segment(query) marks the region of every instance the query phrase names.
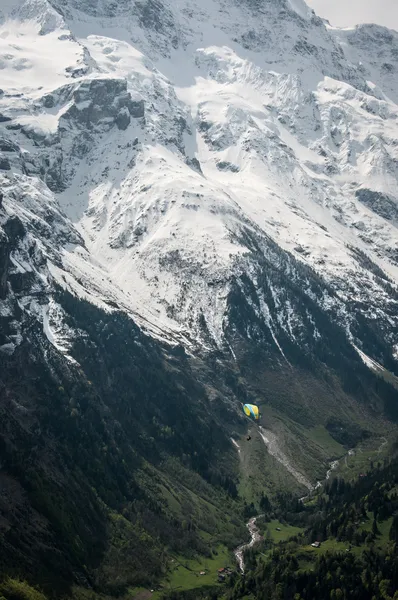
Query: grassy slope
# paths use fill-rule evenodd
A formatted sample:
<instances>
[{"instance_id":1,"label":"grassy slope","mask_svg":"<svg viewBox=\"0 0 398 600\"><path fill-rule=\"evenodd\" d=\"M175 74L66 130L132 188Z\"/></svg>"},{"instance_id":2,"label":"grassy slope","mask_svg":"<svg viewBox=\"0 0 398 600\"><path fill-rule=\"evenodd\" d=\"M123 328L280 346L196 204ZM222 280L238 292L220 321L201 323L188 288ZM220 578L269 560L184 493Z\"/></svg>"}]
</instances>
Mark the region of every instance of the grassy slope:
<instances>
[{"instance_id":1,"label":"grassy slope","mask_svg":"<svg viewBox=\"0 0 398 600\"><path fill-rule=\"evenodd\" d=\"M279 447L298 471L306 475L312 483L324 479L330 462L344 456L348 450L357 443L345 445L333 434L326 427L330 420L341 422L343 428L354 423L357 430L377 439L394 431L396 427L378 415L369 412L369 408L359 403L353 396L345 392L337 378L330 372L325 380L317 379L311 373L298 369L281 371L262 368L251 376L247 373L246 390L260 407L262 415L261 423L265 429L270 429L277 437ZM260 484L265 486L271 494L274 487L285 480L282 490L287 484L292 490L297 489L297 484L289 474L275 475L276 471L286 471L278 464L271 464L271 460L262 458L263 451L257 446L254 452L258 455L253 460L253 452L248 453L248 458L243 460L245 471L253 470L253 482L248 481L249 475L244 479L243 487L247 498L251 493L256 494ZM266 469L259 470L258 465L260 460Z\"/></svg>"},{"instance_id":2,"label":"grassy slope","mask_svg":"<svg viewBox=\"0 0 398 600\"><path fill-rule=\"evenodd\" d=\"M234 558L230 551L224 546L219 546L211 558L199 557L192 560L188 560L183 557L175 557L173 565L169 574L163 586L167 590L187 590L194 589L199 587L219 585L217 581L217 569L229 566L234 566ZM205 575L200 575L201 572L205 572ZM158 597L154 594L154 598Z\"/></svg>"},{"instance_id":3,"label":"grassy slope","mask_svg":"<svg viewBox=\"0 0 398 600\"><path fill-rule=\"evenodd\" d=\"M270 455L255 425L248 428L252 439L248 442L245 435L238 442L241 448L240 457L241 463L239 493L248 502L258 502L262 492L272 496L278 491L285 490L290 490L299 492L301 488L295 479L274 457Z\"/></svg>"},{"instance_id":4,"label":"grassy slope","mask_svg":"<svg viewBox=\"0 0 398 600\"><path fill-rule=\"evenodd\" d=\"M285 541L294 536L296 536L304 530L299 527L293 526L288 524L284 524L277 520L273 520L266 524L264 535L267 539L271 539L275 544ZM279 532L277 528L281 530Z\"/></svg>"},{"instance_id":5,"label":"grassy slope","mask_svg":"<svg viewBox=\"0 0 398 600\"><path fill-rule=\"evenodd\" d=\"M377 464L390 456L391 448L391 443L395 438L396 434L394 428L388 427L385 431L384 435L380 436L379 435L371 438L358 445L351 455L345 455L344 459L339 462L338 468L334 471L334 476L341 476L348 481L353 480L358 477L361 473L366 473L370 468L372 463Z\"/></svg>"}]
</instances>

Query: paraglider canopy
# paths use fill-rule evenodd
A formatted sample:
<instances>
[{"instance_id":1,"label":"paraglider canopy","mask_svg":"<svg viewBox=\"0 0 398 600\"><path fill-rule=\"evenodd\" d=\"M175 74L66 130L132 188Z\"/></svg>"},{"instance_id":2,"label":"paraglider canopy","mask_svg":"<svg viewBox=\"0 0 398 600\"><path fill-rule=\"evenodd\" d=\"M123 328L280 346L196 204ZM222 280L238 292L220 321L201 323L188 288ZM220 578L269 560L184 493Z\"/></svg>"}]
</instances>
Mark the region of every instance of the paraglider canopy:
<instances>
[{"instance_id":1,"label":"paraglider canopy","mask_svg":"<svg viewBox=\"0 0 398 600\"><path fill-rule=\"evenodd\" d=\"M255 420L259 420L259 410L257 406L252 404L244 404L243 409L244 413L249 417Z\"/></svg>"}]
</instances>

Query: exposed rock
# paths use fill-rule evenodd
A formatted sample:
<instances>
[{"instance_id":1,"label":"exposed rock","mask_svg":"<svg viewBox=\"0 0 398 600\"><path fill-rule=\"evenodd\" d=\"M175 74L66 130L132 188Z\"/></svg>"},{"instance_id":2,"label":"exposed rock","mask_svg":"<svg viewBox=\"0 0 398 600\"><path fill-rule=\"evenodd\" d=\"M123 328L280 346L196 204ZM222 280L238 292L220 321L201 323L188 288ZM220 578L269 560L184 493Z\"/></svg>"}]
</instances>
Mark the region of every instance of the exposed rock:
<instances>
[{"instance_id":1,"label":"exposed rock","mask_svg":"<svg viewBox=\"0 0 398 600\"><path fill-rule=\"evenodd\" d=\"M53 95L51 94L47 94L43 99L43 105L44 107L49 109L54 107L55 105L55 100Z\"/></svg>"},{"instance_id":2,"label":"exposed rock","mask_svg":"<svg viewBox=\"0 0 398 600\"><path fill-rule=\"evenodd\" d=\"M7 139L2 137L1 139L0 137L0 151L5 152L14 152L18 151L18 145L11 141Z\"/></svg>"},{"instance_id":3,"label":"exposed rock","mask_svg":"<svg viewBox=\"0 0 398 600\"><path fill-rule=\"evenodd\" d=\"M26 234L25 228L22 222L18 216L12 215L6 222L3 226L3 228L9 239L12 244L16 241L22 238Z\"/></svg>"},{"instance_id":4,"label":"exposed rock","mask_svg":"<svg viewBox=\"0 0 398 600\"><path fill-rule=\"evenodd\" d=\"M9 240L4 230L0 228L0 299L5 299L7 292L7 284L9 264L10 247Z\"/></svg>"},{"instance_id":5,"label":"exposed rock","mask_svg":"<svg viewBox=\"0 0 398 600\"><path fill-rule=\"evenodd\" d=\"M65 104L70 101L73 97L73 93L76 88L76 83L72 84L66 84L51 92L46 94L41 98L40 103L44 108L50 109L55 106Z\"/></svg>"},{"instance_id":6,"label":"exposed rock","mask_svg":"<svg viewBox=\"0 0 398 600\"><path fill-rule=\"evenodd\" d=\"M198 130L201 132L207 132L213 125L214 124L210 122L205 120L203 120L199 122L198 126Z\"/></svg>"},{"instance_id":7,"label":"exposed rock","mask_svg":"<svg viewBox=\"0 0 398 600\"><path fill-rule=\"evenodd\" d=\"M63 120L73 120L79 127L91 129L100 124L105 130L108 129L115 123L122 129L128 127L126 111L135 118L144 116L144 104L143 100L132 100L131 95L127 90L127 82L123 79L96 79L85 81L73 92L74 103L70 109L65 113L61 119L61 128Z\"/></svg>"},{"instance_id":8,"label":"exposed rock","mask_svg":"<svg viewBox=\"0 0 398 600\"><path fill-rule=\"evenodd\" d=\"M388 220L398 221L398 203L388 196L388 195L365 188L356 190L355 194L359 201L380 216Z\"/></svg>"},{"instance_id":9,"label":"exposed rock","mask_svg":"<svg viewBox=\"0 0 398 600\"><path fill-rule=\"evenodd\" d=\"M143 100L130 100L127 105L130 115L134 118L141 118L145 116L145 105Z\"/></svg>"},{"instance_id":10,"label":"exposed rock","mask_svg":"<svg viewBox=\"0 0 398 600\"><path fill-rule=\"evenodd\" d=\"M1 155L0 156L0 170L10 170L11 166L9 160L5 156Z\"/></svg>"},{"instance_id":11,"label":"exposed rock","mask_svg":"<svg viewBox=\"0 0 398 600\"><path fill-rule=\"evenodd\" d=\"M13 292L19 293L23 291L27 292L31 288L35 281L35 277L34 272L30 271L22 272L10 273L8 277L12 288Z\"/></svg>"},{"instance_id":12,"label":"exposed rock","mask_svg":"<svg viewBox=\"0 0 398 600\"><path fill-rule=\"evenodd\" d=\"M218 170L223 171L230 171L234 173L236 173L240 170L238 166L233 164L228 161L221 161L219 162L218 162L216 166L217 166Z\"/></svg>"},{"instance_id":13,"label":"exposed rock","mask_svg":"<svg viewBox=\"0 0 398 600\"><path fill-rule=\"evenodd\" d=\"M302 247L304 246L299 245L294 248L295 251L306 256L310 255L310 251L306 248Z\"/></svg>"},{"instance_id":14,"label":"exposed rock","mask_svg":"<svg viewBox=\"0 0 398 600\"><path fill-rule=\"evenodd\" d=\"M136 2L135 6L139 11L140 21L143 27L154 30L159 33L166 33L170 36L170 30L173 30L175 27L172 13L166 9L166 7L158 0L147 0L144 2Z\"/></svg>"},{"instance_id":15,"label":"exposed rock","mask_svg":"<svg viewBox=\"0 0 398 600\"><path fill-rule=\"evenodd\" d=\"M195 157L191 158L187 158L186 160L186 164L201 174L203 174L199 160Z\"/></svg>"},{"instance_id":16,"label":"exposed rock","mask_svg":"<svg viewBox=\"0 0 398 600\"><path fill-rule=\"evenodd\" d=\"M370 423L389 396L375 391L353 343L387 368L396 369L391 350L396 346L397 305L387 280L347 252L346 241L365 240L373 257L396 260L392 225L360 207L353 197L353 181L364 182L365 168L386 190L393 190L398 147L395 134L396 107L386 101L380 73L392 74L393 56L376 57L356 76L357 56L350 51L321 20L309 20L299 0L217 0L213 3L163 0L50 0L50 4L62 8L68 28L46 37L45 67L52 49L58 61L70 39L70 51L49 81L35 51L43 38L23 37L21 53L32 39L32 70L33 78L15 77L15 90L8 90L0 105L13 119L0 146L15 173L0 172L1 187L7 195L7 213L17 215L3 226L0 261L0 293L9 295L1 304L0 353L17 353L5 369L0 364L0 399L5 388L16 416L21 438L8 436L15 415L0 401L0 433L9 440L10 463L29 482L35 501L45 495L57 536L51 541L29 506L4 496L3 470L0 474L1 555L13 566L28 564L47 577L38 563L58 554L60 562L50 564L49 575L63 570L65 544L73 560L73 583L80 585L84 572L108 594L109 590L97 563L116 556L98 541L116 538L103 519L107 503L122 507L127 518L135 505L145 507L145 520L163 540L171 530L147 509L157 497L136 494L136 483L148 481L135 458L162 460L180 447L185 466L191 458L214 482L210 459L220 454L214 444L230 448L208 403L219 406L222 424L235 428L240 402L262 397L276 414L310 428L325 422L325 410L342 415L347 406L365 422L369 405ZM325 458L303 448L291 430L284 435L298 461L310 472ZM165 340L158 354L156 339L146 341L130 319L122 315L133 311L147 329ZM121 561L131 556L142 581L137 555L150 564L145 544L124 544L134 552L118 553ZM163 370L168 338L188 347L175 354L169 368ZM199 405L195 389L204 377L203 405L196 421L189 413ZM225 469L239 467L227 456L216 460ZM47 0L25 2L36 15ZM5 519L8 537L3 536L5 512L19 513L16 521ZM118 311L103 313L92 305L98 302ZM150 404L150 412L132 410L139 402ZM116 572L112 580L131 572L129 564ZM99 60L89 77L90 53ZM28 420L37 420L30 443ZM80 372L68 367L70 359L80 362ZM223 411L219 401L225 398L232 405ZM257 53L243 52L236 39ZM37 90L28 91L37 71ZM176 369L186 361L187 376ZM98 517L91 508L99 496ZM131 469L124 473L132 447ZM343 227L332 226L335 213ZM16 333L25 341L18 351ZM61 458L59 465L51 465L52 456ZM195 550L190 531L188 551ZM131 529L124 519L120 532ZM24 315L16 318L16 305Z\"/></svg>"},{"instance_id":17,"label":"exposed rock","mask_svg":"<svg viewBox=\"0 0 398 600\"><path fill-rule=\"evenodd\" d=\"M119 130L126 130L129 125L131 121L130 113L126 107L124 107L119 113L116 118L116 124Z\"/></svg>"}]
</instances>

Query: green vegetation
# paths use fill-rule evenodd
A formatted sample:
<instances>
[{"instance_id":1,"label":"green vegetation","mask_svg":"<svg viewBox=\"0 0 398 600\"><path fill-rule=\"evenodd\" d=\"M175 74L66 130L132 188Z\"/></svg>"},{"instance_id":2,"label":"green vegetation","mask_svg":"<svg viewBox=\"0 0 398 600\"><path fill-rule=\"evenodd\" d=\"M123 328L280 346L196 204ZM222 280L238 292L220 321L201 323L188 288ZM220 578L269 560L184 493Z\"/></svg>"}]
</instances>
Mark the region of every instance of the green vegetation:
<instances>
[{"instance_id":1,"label":"green vegetation","mask_svg":"<svg viewBox=\"0 0 398 600\"><path fill-rule=\"evenodd\" d=\"M346 456L344 460L340 461L336 474L340 475L349 481L358 478L361 473L366 473L369 469L371 470L377 465L380 467L385 459L391 455L391 444L386 437L373 436L363 442L353 451L351 455ZM390 433L388 429L385 433L387 435Z\"/></svg>"},{"instance_id":2,"label":"green vegetation","mask_svg":"<svg viewBox=\"0 0 398 600\"><path fill-rule=\"evenodd\" d=\"M164 588L184 590L194 589L199 587L219 585L217 579L217 570L231 565L235 569L235 559L229 550L224 546L218 546L211 557L199 557L192 560L188 560L183 557L176 557L173 561L171 568L166 581L163 585Z\"/></svg>"},{"instance_id":3,"label":"green vegetation","mask_svg":"<svg viewBox=\"0 0 398 600\"><path fill-rule=\"evenodd\" d=\"M2 459L2 494L0 498L2 525L0 540L0 574L38 584L47 596L71 596L73 583L78 581L98 594L121 597L134 587L152 588L167 576L171 556L183 556L189 560L198 556L211 557L213 550L222 544L231 549L247 537L243 513L243 502L237 498L238 459L230 441L229 418L236 421L237 431L243 421L222 400L218 401L220 415L213 411L206 389L193 377L187 357L177 349L164 348L143 334L127 316L119 313L108 314L61 291L59 300L68 312L69 325L79 332L72 352L78 364L70 363L42 338L39 327L37 345L45 344L45 354L36 351L32 344L21 344L13 355L1 357L0 388L11 400L0 405L0 452ZM31 415L27 426L25 414ZM15 406L26 408L16 411Z\"/></svg>"},{"instance_id":4,"label":"green vegetation","mask_svg":"<svg viewBox=\"0 0 398 600\"><path fill-rule=\"evenodd\" d=\"M293 498L284 497L286 520L296 524L293 537L288 535L289 528L283 523L274 520L268 523L268 532L281 528L279 540L275 535L267 535L262 543L244 553L248 572L245 577L231 582L225 598L232 600L245 597L264 598L271 600L312 600L316 598L372 600L396 600L398 595L398 458L394 449L394 457L380 465L369 466L366 472L356 479L348 480L333 478L316 495L313 502L296 505ZM320 541L320 548L310 545Z\"/></svg>"},{"instance_id":5,"label":"green vegetation","mask_svg":"<svg viewBox=\"0 0 398 600\"><path fill-rule=\"evenodd\" d=\"M343 445L334 439L326 428L326 427L319 425L307 431L308 436L314 442L318 445L326 452L329 459L333 459L342 456L345 452Z\"/></svg>"},{"instance_id":6,"label":"green vegetation","mask_svg":"<svg viewBox=\"0 0 398 600\"><path fill-rule=\"evenodd\" d=\"M5 580L0 583L0 598L3 597L7 600L46 600L46 597L39 591L35 588L31 586L25 581L18 579L11 578L7 577Z\"/></svg>"},{"instance_id":7,"label":"green vegetation","mask_svg":"<svg viewBox=\"0 0 398 600\"><path fill-rule=\"evenodd\" d=\"M271 520L266 526L264 533L264 537L271 539L274 543L278 543L282 541L285 541L290 538L296 536L304 530L299 527L291 526L293 525L284 524L277 520Z\"/></svg>"},{"instance_id":8,"label":"green vegetation","mask_svg":"<svg viewBox=\"0 0 398 600\"><path fill-rule=\"evenodd\" d=\"M240 496L248 502L259 502L262 491L272 496L281 490L295 490L299 491L301 488L293 476L285 469L280 467L278 462L268 451L256 427L252 427L248 429L252 439L248 442L245 434L239 441L241 451L240 454L240 480L238 488Z\"/></svg>"}]
</instances>

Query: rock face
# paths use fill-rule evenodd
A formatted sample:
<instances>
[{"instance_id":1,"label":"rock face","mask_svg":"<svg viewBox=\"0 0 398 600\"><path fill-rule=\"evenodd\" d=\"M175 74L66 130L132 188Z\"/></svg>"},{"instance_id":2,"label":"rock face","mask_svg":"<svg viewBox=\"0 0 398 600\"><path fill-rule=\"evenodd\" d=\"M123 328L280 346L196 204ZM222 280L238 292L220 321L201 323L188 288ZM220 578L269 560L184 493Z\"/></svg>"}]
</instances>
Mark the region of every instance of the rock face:
<instances>
[{"instance_id":1,"label":"rock face","mask_svg":"<svg viewBox=\"0 0 398 600\"><path fill-rule=\"evenodd\" d=\"M389 221L393 221L398 222L398 199L394 199L385 194L364 188L362 188L356 191L356 197L366 206L381 217Z\"/></svg>"},{"instance_id":2,"label":"rock face","mask_svg":"<svg viewBox=\"0 0 398 600\"><path fill-rule=\"evenodd\" d=\"M390 371L397 372L398 278L397 191L398 187L397 100L398 33L372 25L343 31L328 27L300 0L196 3L190 0L129 2L39 1L34 11L30 2L15 0L12 8L3 7L0 31L2 71L5 75L0 96L0 185L5 195L1 212L3 265L1 289L8 321L14 323L12 347L18 349L25 319L35 321L56 349L73 361L67 315L52 298L58 288L107 310L119 307L154 335L199 354L216 352L239 368L261 356L265 364L279 370L302 365L316 373L320 361L344 379L344 372L371 359ZM333 347L337 342L342 359L339 364ZM24 45L15 42L23 32Z\"/></svg>"},{"instance_id":3,"label":"rock face","mask_svg":"<svg viewBox=\"0 0 398 600\"><path fill-rule=\"evenodd\" d=\"M14 240L15 243L22 239L26 232L25 228L20 218L16 215L12 215L3 225L4 230L10 239Z\"/></svg>"},{"instance_id":4,"label":"rock face","mask_svg":"<svg viewBox=\"0 0 398 600\"><path fill-rule=\"evenodd\" d=\"M359 332L357 300L368 326L374 318L388 346L389 360L393 361L396 351L390 327L396 326L397 236L397 163L396 124L398 93L392 74L398 62L398 34L376 26L362 26L349 31L329 29L301 0L273 2L217 3L211 8L184 1L178 7L170 2L78 3L68 0L61 7L55 2L43 9L43 33L32 41L44 55L36 66L28 64L22 49L7 55L7 69L23 63L31 76L23 89L17 79L0 95L0 111L6 117L0 133L1 175L15 194L13 209L28 230L34 225L34 235L67 239L72 228L77 245L46 245L56 266L53 273L78 294L82 288L94 300L99 294L138 313L152 330L177 337L181 343L202 345L204 336L211 347L232 348L230 338L237 325L229 320L236 282L249 278L253 290L245 302L258 306L257 317L277 341L286 334L293 345L301 345L299 330L309 327L309 321L291 313L291 303L280 298L274 311L273 301L281 284L262 289L259 264L268 259L276 266L287 251L305 269L296 274L296 283L307 296L306 268L324 283L316 304L343 328L353 343L365 350L354 332ZM20 188L29 185L37 207L45 205L49 188L63 216L54 211L28 221ZM48 53L49 44L60 61L52 80L36 81ZM15 8L16 28L23 27L30 10L22 1ZM107 37L100 28L118 22L117 38ZM208 38L203 39L203 20L214 24ZM279 277L290 279L291 262L286 259L286 269ZM367 269L372 262L382 277ZM76 9L86 24L83 30ZM365 253L370 262L357 259Z\"/></svg>"},{"instance_id":5,"label":"rock face","mask_svg":"<svg viewBox=\"0 0 398 600\"><path fill-rule=\"evenodd\" d=\"M92 79L79 85L73 94L74 103L63 116L66 121L70 120L78 127L85 130L89 130L101 124L110 126L116 121L125 118L128 113L134 118L139 118L144 116L144 102L132 100L131 95L127 90L127 83L125 80L109 79Z\"/></svg>"},{"instance_id":6,"label":"rock face","mask_svg":"<svg viewBox=\"0 0 398 600\"><path fill-rule=\"evenodd\" d=\"M3 155L0 154L0 170L2 170L6 171L10 170L11 166L9 161L8 158Z\"/></svg>"},{"instance_id":7,"label":"rock face","mask_svg":"<svg viewBox=\"0 0 398 600\"><path fill-rule=\"evenodd\" d=\"M0 299L5 299L7 294L7 285L9 265L9 261L10 247L9 240L3 229L0 229Z\"/></svg>"}]
</instances>

